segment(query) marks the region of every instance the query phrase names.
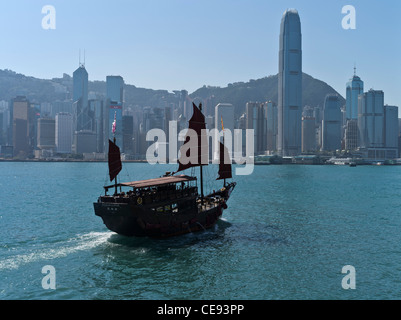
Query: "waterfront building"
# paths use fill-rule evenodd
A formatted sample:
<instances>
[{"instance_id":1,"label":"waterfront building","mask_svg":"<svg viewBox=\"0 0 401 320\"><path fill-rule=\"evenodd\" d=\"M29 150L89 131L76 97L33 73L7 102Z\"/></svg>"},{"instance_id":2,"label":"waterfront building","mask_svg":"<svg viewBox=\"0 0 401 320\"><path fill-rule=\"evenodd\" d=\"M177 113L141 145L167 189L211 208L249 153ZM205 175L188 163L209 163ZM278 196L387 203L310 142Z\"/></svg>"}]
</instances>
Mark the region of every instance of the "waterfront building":
<instances>
[{"instance_id":1,"label":"waterfront building","mask_svg":"<svg viewBox=\"0 0 401 320\"><path fill-rule=\"evenodd\" d=\"M302 153L316 152L316 133L315 118L312 116L306 116L302 117Z\"/></svg>"},{"instance_id":2,"label":"waterfront building","mask_svg":"<svg viewBox=\"0 0 401 320\"><path fill-rule=\"evenodd\" d=\"M358 112L358 143L360 151L364 152L364 157L371 160L380 161L388 159L394 159L398 157L397 139L398 125L398 108L393 106L384 106L384 91L371 89L366 93L359 95Z\"/></svg>"},{"instance_id":3,"label":"waterfront building","mask_svg":"<svg viewBox=\"0 0 401 320\"><path fill-rule=\"evenodd\" d=\"M387 151L387 158L396 158L399 156L398 143L398 134L399 130L398 115L398 106L393 106L385 105L384 108L385 133L385 147L388 149L393 149L393 153L394 154L390 155L390 150Z\"/></svg>"},{"instance_id":4,"label":"waterfront building","mask_svg":"<svg viewBox=\"0 0 401 320\"><path fill-rule=\"evenodd\" d=\"M55 139L56 149L58 153L63 153L68 154L72 152L73 128L73 117L71 113L62 112L56 114L55 119Z\"/></svg>"},{"instance_id":5,"label":"waterfront building","mask_svg":"<svg viewBox=\"0 0 401 320\"><path fill-rule=\"evenodd\" d=\"M341 112L339 99L338 95L330 94L326 96L324 104L322 124L322 151L335 151L341 149Z\"/></svg>"},{"instance_id":6,"label":"waterfront building","mask_svg":"<svg viewBox=\"0 0 401 320\"><path fill-rule=\"evenodd\" d=\"M277 151L277 145L278 123L278 111L277 104L271 101L268 101L268 102L264 104L267 119L266 124L266 149L270 155Z\"/></svg>"},{"instance_id":7,"label":"waterfront building","mask_svg":"<svg viewBox=\"0 0 401 320\"><path fill-rule=\"evenodd\" d=\"M11 114L10 116L12 120L12 140L14 156L18 156L25 157L31 152L31 148L29 132L30 132L29 102L25 96L18 96L12 100L11 107Z\"/></svg>"},{"instance_id":8,"label":"waterfront building","mask_svg":"<svg viewBox=\"0 0 401 320\"><path fill-rule=\"evenodd\" d=\"M75 153L77 154L92 153L96 153L96 133L92 131L88 130L82 130L80 131L76 131L74 135L74 139Z\"/></svg>"},{"instance_id":9,"label":"waterfront building","mask_svg":"<svg viewBox=\"0 0 401 320\"><path fill-rule=\"evenodd\" d=\"M96 145L98 153L103 153L105 149L104 128L104 99L101 97L95 96L88 100L88 107L90 112L93 116L93 125L92 129L96 134Z\"/></svg>"},{"instance_id":10,"label":"waterfront building","mask_svg":"<svg viewBox=\"0 0 401 320\"><path fill-rule=\"evenodd\" d=\"M123 145L124 147L123 152L126 154L132 155L134 152L133 140L134 136L133 135L134 131L133 126L133 116L131 115L123 115Z\"/></svg>"},{"instance_id":11,"label":"waterfront building","mask_svg":"<svg viewBox=\"0 0 401 320\"><path fill-rule=\"evenodd\" d=\"M120 76L107 76L106 79L106 98L116 102L124 102L124 79Z\"/></svg>"},{"instance_id":12,"label":"waterfront building","mask_svg":"<svg viewBox=\"0 0 401 320\"><path fill-rule=\"evenodd\" d=\"M92 123L88 108L88 73L85 68L85 64L80 64L79 68L74 71L73 76L73 94L74 112L76 129L77 131L84 130L92 130Z\"/></svg>"},{"instance_id":13,"label":"waterfront building","mask_svg":"<svg viewBox=\"0 0 401 320\"><path fill-rule=\"evenodd\" d=\"M277 143L278 153L283 156L294 156L301 153L301 138L302 128L301 129L302 116L302 40L300 18L297 10L293 9L287 9L282 16L280 31L279 56L278 93L278 136Z\"/></svg>"},{"instance_id":14,"label":"waterfront building","mask_svg":"<svg viewBox=\"0 0 401 320\"><path fill-rule=\"evenodd\" d=\"M383 91L370 89L369 91L363 94L359 95L358 114L358 132L359 130L358 139L360 148L381 148L385 147L384 132L384 95Z\"/></svg>"},{"instance_id":15,"label":"waterfront building","mask_svg":"<svg viewBox=\"0 0 401 320\"><path fill-rule=\"evenodd\" d=\"M227 147L231 156L234 134L234 128L235 124L234 117L234 105L227 103L220 103L215 106L215 128L221 133L222 129L221 119L223 119L225 139L225 144ZM219 159L218 155L219 152L218 144L220 140L222 143L222 134L220 139L215 139L214 155L214 159ZM231 138L230 141L227 131L230 130L231 134Z\"/></svg>"},{"instance_id":16,"label":"waterfront building","mask_svg":"<svg viewBox=\"0 0 401 320\"><path fill-rule=\"evenodd\" d=\"M352 119L357 120L358 118L358 96L363 93L364 88L364 84L362 80L356 74L356 68L354 68L354 75L346 85L346 118L348 119Z\"/></svg>"},{"instance_id":17,"label":"waterfront building","mask_svg":"<svg viewBox=\"0 0 401 320\"><path fill-rule=\"evenodd\" d=\"M5 112L1 111L0 112L0 146L4 144L5 138L5 129L4 131L5 125L4 127Z\"/></svg>"},{"instance_id":18,"label":"waterfront building","mask_svg":"<svg viewBox=\"0 0 401 320\"><path fill-rule=\"evenodd\" d=\"M267 109L265 108L265 104L257 102L248 102L246 105L246 129L254 129L254 151L255 155L264 154L266 150L267 144L266 142L267 138Z\"/></svg>"},{"instance_id":19,"label":"waterfront building","mask_svg":"<svg viewBox=\"0 0 401 320\"><path fill-rule=\"evenodd\" d=\"M55 119L49 118L39 118L38 120L37 131L37 147L42 150L54 150L56 146L55 139Z\"/></svg>"},{"instance_id":20,"label":"waterfront building","mask_svg":"<svg viewBox=\"0 0 401 320\"><path fill-rule=\"evenodd\" d=\"M116 138L116 143L123 151L123 119L122 121L124 98L124 79L120 76L106 76L106 92L107 90L106 101L107 99L106 107L108 111L107 114L107 121L106 140ZM113 136L112 129L112 125L116 118L116 130ZM105 146L108 146L107 142Z\"/></svg>"},{"instance_id":21,"label":"waterfront building","mask_svg":"<svg viewBox=\"0 0 401 320\"><path fill-rule=\"evenodd\" d=\"M358 147L358 124L356 119L350 119L346 122L344 139L345 141L345 150L350 151L356 150Z\"/></svg>"}]
</instances>

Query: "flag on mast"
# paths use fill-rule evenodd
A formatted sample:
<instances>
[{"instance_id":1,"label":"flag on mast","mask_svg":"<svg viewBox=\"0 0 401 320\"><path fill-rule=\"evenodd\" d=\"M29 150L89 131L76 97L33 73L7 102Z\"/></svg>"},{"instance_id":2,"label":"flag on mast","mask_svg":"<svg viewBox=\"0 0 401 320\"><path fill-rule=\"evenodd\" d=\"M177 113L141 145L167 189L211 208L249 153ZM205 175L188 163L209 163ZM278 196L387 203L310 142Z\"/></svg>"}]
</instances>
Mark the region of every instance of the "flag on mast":
<instances>
[{"instance_id":1,"label":"flag on mast","mask_svg":"<svg viewBox=\"0 0 401 320\"><path fill-rule=\"evenodd\" d=\"M115 111L114 120L112 124L112 133L114 134L116 130L116 113Z\"/></svg>"}]
</instances>

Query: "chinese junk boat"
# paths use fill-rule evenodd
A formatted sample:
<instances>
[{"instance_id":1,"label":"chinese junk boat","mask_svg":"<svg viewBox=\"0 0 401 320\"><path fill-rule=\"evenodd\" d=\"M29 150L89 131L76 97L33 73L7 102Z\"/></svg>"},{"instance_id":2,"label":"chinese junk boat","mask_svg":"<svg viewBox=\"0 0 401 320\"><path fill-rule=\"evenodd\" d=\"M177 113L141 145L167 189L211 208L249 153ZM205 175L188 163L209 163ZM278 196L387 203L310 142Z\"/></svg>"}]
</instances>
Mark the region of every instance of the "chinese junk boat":
<instances>
[{"instance_id":1,"label":"chinese junk boat","mask_svg":"<svg viewBox=\"0 0 401 320\"><path fill-rule=\"evenodd\" d=\"M115 181L114 185L104 186L105 194L99 197L94 206L95 214L101 217L108 229L124 236L145 236L161 238L204 230L215 225L222 214L223 210L227 208L227 202L236 184L235 182L226 183L226 179L232 178L231 162L223 159L229 159L228 149L220 142L220 155L219 176L216 180L224 180L223 188L205 196L203 192L203 177L202 166L208 165L208 161L201 162L201 158L208 150L207 146L201 145L201 135L205 134L205 118L201 111L201 105L198 107L193 103L194 114L189 122L189 129L186 137L186 141L181 148L181 155L177 172L173 173L167 173L163 177L146 180L123 183L117 183L117 176L122 168L119 147L113 142L109 140L109 152L108 157L110 181ZM200 195L197 186L197 180L196 176L190 176L176 173L192 167L200 167ZM192 149L187 147L192 143L198 144L194 147L198 150L192 158L190 154ZM115 191L113 195L108 195L109 188ZM126 193L121 191L123 187L130 188ZM187 161L182 161L183 156L187 156ZM191 140L190 131L195 138Z\"/></svg>"}]
</instances>

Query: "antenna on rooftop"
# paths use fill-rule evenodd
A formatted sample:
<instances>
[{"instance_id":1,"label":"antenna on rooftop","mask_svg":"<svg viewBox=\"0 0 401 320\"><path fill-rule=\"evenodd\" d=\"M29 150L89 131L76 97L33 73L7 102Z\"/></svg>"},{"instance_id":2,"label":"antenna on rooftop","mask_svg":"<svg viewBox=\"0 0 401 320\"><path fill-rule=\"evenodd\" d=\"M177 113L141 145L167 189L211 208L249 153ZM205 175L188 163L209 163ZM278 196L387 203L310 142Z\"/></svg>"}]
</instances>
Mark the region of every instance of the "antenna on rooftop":
<instances>
[{"instance_id":1,"label":"antenna on rooftop","mask_svg":"<svg viewBox=\"0 0 401 320\"><path fill-rule=\"evenodd\" d=\"M79 49L79 67L84 68L85 66L86 58L85 49L84 52L84 60L82 64L81 59L81 49Z\"/></svg>"}]
</instances>

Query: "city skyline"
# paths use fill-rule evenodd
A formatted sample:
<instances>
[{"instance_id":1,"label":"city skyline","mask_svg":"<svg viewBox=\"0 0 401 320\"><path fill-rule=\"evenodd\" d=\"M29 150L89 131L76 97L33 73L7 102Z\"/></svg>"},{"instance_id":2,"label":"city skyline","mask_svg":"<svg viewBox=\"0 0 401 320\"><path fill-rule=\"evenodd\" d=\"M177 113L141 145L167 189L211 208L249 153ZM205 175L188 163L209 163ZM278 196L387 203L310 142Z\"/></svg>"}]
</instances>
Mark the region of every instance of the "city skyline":
<instances>
[{"instance_id":1,"label":"city skyline","mask_svg":"<svg viewBox=\"0 0 401 320\"><path fill-rule=\"evenodd\" d=\"M303 68L305 72L325 81L345 98L344 82L352 78L352 67L356 64L359 76L364 80L366 89L372 88L386 92L386 104L401 105L397 86L400 79L401 64L396 63L394 53L399 51L401 43L390 40L398 34L401 24L396 14L401 5L397 0L380 3L369 1L353 1L349 3L327 2L324 7L317 1L289 1L279 4L271 1L235 2L222 1L218 3L207 1L186 3L176 0L166 3L155 1L148 3L119 1L107 4L86 3L53 1L57 14L57 26L55 30L42 30L41 25L41 5L34 1L16 1L2 8L3 16L0 23L5 27L14 25L17 16L18 23L12 35L5 35L3 45L14 50L6 50L0 53L0 69L9 69L35 77L47 79L59 77L67 70L75 70L79 60L79 51L86 51L86 65L91 81L104 79L109 74L120 74L126 83L146 88L173 90L185 89L191 92L205 85L226 87L229 83L260 78L278 73L277 66L279 23L281 15L287 8L294 7L299 11L303 22ZM340 24L345 15L340 11L345 4L352 4L356 10L356 30L344 30ZM30 48L30 58L25 60L26 47ZM104 44L113 41L113 46L106 50ZM118 23L109 22L113 16L118 17ZM365 39L375 37L374 45ZM19 10L22 2L25 10ZM96 12L91 16L85 12Z\"/></svg>"},{"instance_id":2,"label":"city skyline","mask_svg":"<svg viewBox=\"0 0 401 320\"><path fill-rule=\"evenodd\" d=\"M283 157L296 156L306 152L357 152L369 158L395 158L399 156L398 151L400 142L398 106L389 104L384 98L384 91L371 89L364 92L364 81L357 74L354 66L354 76L345 84L346 92L346 104L340 104L339 94L326 94L323 109L319 104L311 106L303 102L303 30L300 15L296 8L285 9L280 23L277 86L277 97L260 102L255 101L253 96L247 98L245 114L236 114L234 105L223 100L215 100L213 96L206 98L198 97L194 100L205 99L205 115L212 114L215 108L214 119L208 119L218 130L225 117L225 128L233 132L234 128L254 129L256 154L278 155ZM102 154L106 149L107 141L112 135L127 157L143 157L150 142L146 138L148 130L156 128L166 130L170 127L168 121L173 120L181 124L191 117L191 101L186 90L174 90L171 101L162 101L161 105L156 105L143 107L127 104L127 111L125 100L124 77L120 75L106 76L105 96L98 92L89 92L89 74L86 68L86 56L84 51L83 61L80 51L78 68L73 72L71 93L65 86L58 89L65 93L65 104L55 106L54 110L51 102L30 103L27 98L17 95L9 109L2 114L1 142L6 140L6 146L14 144L14 156L23 157L31 157L33 152L36 157L45 157L54 153L57 144L55 131L58 126L55 119L57 111L72 112L72 126L73 138L72 149L74 154ZM64 74L62 79L70 79ZM277 112L273 111L277 102ZM271 139L276 139L274 147ZM343 8L355 8L350 5ZM231 139L225 140L230 145ZM68 98L71 105L67 106Z\"/></svg>"}]
</instances>

